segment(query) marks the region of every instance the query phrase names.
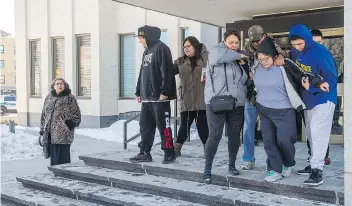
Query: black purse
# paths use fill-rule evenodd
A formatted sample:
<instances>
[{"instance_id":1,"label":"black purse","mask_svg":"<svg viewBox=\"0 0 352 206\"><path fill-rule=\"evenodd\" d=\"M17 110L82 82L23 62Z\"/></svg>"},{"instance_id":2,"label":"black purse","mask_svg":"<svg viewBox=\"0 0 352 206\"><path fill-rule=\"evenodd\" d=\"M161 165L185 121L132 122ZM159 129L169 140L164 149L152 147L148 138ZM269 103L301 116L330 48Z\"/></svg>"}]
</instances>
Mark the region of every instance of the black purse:
<instances>
[{"instance_id":1,"label":"black purse","mask_svg":"<svg viewBox=\"0 0 352 206\"><path fill-rule=\"evenodd\" d=\"M45 159L48 159L50 156L50 143L43 143L43 136L39 136L38 141L39 145L43 148L43 154Z\"/></svg>"},{"instance_id":2,"label":"black purse","mask_svg":"<svg viewBox=\"0 0 352 206\"><path fill-rule=\"evenodd\" d=\"M210 76L212 88L214 96L211 98L210 102L210 106L213 112L215 113L219 113L223 112L230 111L234 110L236 106L236 99L229 95L228 84L227 79L226 68L226 64L224 64L225 79L226 85L226 89L227 95L215 96L215 92L213 79L214 67L213 70Z\"/></svg>"}]
</instances>

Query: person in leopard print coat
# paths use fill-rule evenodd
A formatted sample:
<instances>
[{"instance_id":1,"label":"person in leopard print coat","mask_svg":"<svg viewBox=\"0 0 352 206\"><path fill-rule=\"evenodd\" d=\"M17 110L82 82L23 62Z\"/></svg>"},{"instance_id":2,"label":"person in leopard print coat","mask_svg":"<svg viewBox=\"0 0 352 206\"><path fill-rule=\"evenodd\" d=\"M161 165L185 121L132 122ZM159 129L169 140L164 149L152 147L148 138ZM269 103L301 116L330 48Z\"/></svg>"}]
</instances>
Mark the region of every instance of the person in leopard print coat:
<instances>
[{"instance_id":1,"label":"person in leopard print coat","mask_svg":"<svg viewBox=\"0 0 352 206\"><path fill-rule=\"evenodd\" d=\"M77 102L76 98L72 95L69 86L65 80L61 78L56 78L53 82L51 86L51 92L47 96L45 100L41 116L40 133L43 137L43 143L50 143L50 151L51 165L56 165L61 164L70 163L70 146L74 139L74 131L75 127L78 127L81 121L81 116L80 109Z\"/></svg>"}]
</instances>

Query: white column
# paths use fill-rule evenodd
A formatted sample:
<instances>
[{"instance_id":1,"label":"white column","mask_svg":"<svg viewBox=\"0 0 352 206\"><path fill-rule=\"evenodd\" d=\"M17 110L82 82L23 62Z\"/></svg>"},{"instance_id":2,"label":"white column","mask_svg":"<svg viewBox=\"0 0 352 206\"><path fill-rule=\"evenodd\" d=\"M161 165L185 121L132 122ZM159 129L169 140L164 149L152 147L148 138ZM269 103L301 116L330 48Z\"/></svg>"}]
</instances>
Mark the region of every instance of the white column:
<instances>
[{"instance_id":1,"label":"white column","mask_svg":"<svg viewBox=\"0 0 352 206\"><path fill-rule=\"evenodd\" d=\"M345 206L352 206L352 91L349 90L352 88L352 1L345 1L344 10L344 72L344 156L345 154L344 162L345 176L344 180L345 182L344 186L345 194Z\"/></svg>"},{"instance_id":2,"label":"white column","mask_svg":"<svg viewBox=\"0 0 352 206\"><path fill-rule=\"evenodd\" d=\"M15 16L16 50L16 65L17 63L16 74L17 102L18 118L19 124L24 126L28 126L29 122L28 115L29 100L28 102L30 87L30 71L28 55L28 41L27 18L27 5L26 0L17 0L13 3L15 3Z\"/></svg>"},{"instance_id":3,"label":"white column","mask_svg":"<svg viewBox=\"0 0 352 206\"><path fill-rule=\"evenodd\" d=\"M51 59L52 59L50 31L50 1L45 1L45 8L44 13L45 23L43 27L41 42L41 58L42 66L41 64L42 72L42 96L43 102L48 93L50 92L50 88L52 80L52 70Z\"/></svg>"},{"instance_id":4,"label":"white column","mask_svg":"<svg viewBox=\"0 0 352 206\"><path fill-rule=\"evenodd\" d=\"M76 49L74 30L74 0L69 0L65 2L69 7L69 12L64 15L68 16L69 21L67 21L68 25L65 31L65 78L68 83L70 86L73 94L76 95L77 91L77 78L76 71L77 73L76 66L76 58L75 47Z\"/></svg>"}]
</instances>

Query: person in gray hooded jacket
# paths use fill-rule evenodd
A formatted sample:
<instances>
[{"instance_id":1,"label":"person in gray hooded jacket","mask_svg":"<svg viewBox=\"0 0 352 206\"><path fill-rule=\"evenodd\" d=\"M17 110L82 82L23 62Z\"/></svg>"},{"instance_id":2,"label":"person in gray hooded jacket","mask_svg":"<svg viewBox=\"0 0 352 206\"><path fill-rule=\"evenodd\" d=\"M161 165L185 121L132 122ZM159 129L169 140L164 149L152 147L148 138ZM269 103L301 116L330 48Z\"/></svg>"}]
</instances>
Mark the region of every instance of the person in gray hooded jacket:
<instances>
[{"instance_id":1,"label":"person in gray hooded jacket","mask_svg":"<svg viewBox=\"0 0 352 206\"><path fill-rule=\"evenodd\" d=\"M205 162L204 179L205 183L210 184L211 182L211 170L213 161L220 141L222 137L225 122L227 126L228 138L229 164L229 172L233 175L238 175L239 173L235 166L236 158L240 144L240 133L243 123L244 111L244 107L246 99L246 85L248 78L248 76L244 69L240 66L240 60L248 57L238 52L240 44L240 37L237 31L233 30L227 30L224 34L224 41L213 47L209 52L206 79L207 79L204 92L205 98L207 119L209 130L209 136L205 148ZM227 94L226 82L225 77L227 77L227 85L229 95L236 99L236 107L231 111L229 111L218 113L213 112L210 105L210 100L215 96L221 96Z\"/></svg>"}]
</instances>

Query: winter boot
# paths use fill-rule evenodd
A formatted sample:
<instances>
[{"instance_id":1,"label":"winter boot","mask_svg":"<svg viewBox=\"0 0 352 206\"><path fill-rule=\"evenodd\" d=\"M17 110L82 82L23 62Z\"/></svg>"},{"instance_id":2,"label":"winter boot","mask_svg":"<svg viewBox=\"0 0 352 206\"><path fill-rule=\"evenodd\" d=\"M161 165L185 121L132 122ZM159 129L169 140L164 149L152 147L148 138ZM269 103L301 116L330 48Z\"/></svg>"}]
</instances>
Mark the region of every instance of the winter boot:
<instances>
[{"instance_id":1,"label":"winter boot","mask_svg":"<svg viewBox=\"0 0 352 206\"><path fill-rule=\"evenodd\" d=\"M174 147L175 155L177 156L181 156L181 152L182 144L180 143L174 142Z\"/></svg>"},{"instance_id":2,"label":"winter boot","mask_svg":"<svg viewBox=\"0 0 352 206\"><path fill-rule=\"evenodd\" d=\"M176 158L175 151L172 149L168 149L170 150L164 150L165 154L164 155L164 160L161 162L164 164L170 164L174 162Z\"/></svg>"}]
</instances>

